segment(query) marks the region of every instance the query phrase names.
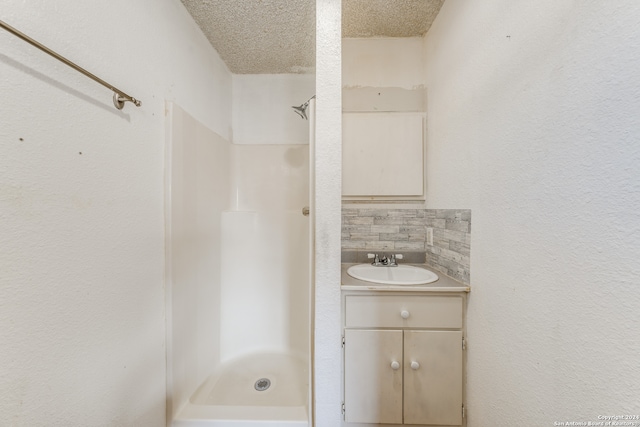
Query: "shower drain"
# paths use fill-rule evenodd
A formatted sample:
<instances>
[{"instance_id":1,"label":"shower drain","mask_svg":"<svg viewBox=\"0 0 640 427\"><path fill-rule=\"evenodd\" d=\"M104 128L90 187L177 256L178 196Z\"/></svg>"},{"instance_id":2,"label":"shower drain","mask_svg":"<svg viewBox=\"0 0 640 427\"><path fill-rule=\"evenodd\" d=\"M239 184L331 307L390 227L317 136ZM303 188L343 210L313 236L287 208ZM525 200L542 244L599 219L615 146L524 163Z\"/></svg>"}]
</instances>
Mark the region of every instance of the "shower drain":
<instances>
[{"instance_id":1,"label":"shower drain","mask_svg":"<svg viewBox=\"0 0 640 427\"><path fill-rule=\"evenodd\" d=\"M261 378L255 382L254 388L258 391L263 391L267 390L270 386L271 385L271 381L267 378Z\"/></svg>"}]
</instances>

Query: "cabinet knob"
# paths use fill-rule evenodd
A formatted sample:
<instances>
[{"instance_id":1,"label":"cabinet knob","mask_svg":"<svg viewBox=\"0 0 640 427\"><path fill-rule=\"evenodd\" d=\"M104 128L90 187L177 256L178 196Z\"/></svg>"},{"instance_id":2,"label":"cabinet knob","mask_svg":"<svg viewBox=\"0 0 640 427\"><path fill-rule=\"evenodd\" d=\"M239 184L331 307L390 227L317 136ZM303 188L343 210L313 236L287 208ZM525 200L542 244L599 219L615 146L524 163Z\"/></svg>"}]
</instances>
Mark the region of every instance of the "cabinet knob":
<instances>
[{"instance_id":1,"label":"cabinet knob","mask_svg":"<svg viewBox=\"0 0 640 427\"><path fill-rule=\"evenodd\" d=\"M399 362L395 361L394 360L391 364L391 368L394 370L398 370L400 366Z\"/></svg>"},{"instance_id":2,"label":"cabinet knob","mask_svg":"<svg viewBox=\"0 0 640 427\"><path fill-rule=\"evenodd\" d=\"M411 316L410 315L409 311L405 310L402 310L400 314L403 319L407 319Z\"/></svg>"},{"instance_id":3,"label":"cabinet knob","mask_svg":"<svg viewBox=\"0 0 640 427\"><path fill-rule=\"evenodd\" d=\"M415 370L419 369L420 365L418 362L414 361L412 361L410 365L411 369Z\"/></svg>"}]
</instances>

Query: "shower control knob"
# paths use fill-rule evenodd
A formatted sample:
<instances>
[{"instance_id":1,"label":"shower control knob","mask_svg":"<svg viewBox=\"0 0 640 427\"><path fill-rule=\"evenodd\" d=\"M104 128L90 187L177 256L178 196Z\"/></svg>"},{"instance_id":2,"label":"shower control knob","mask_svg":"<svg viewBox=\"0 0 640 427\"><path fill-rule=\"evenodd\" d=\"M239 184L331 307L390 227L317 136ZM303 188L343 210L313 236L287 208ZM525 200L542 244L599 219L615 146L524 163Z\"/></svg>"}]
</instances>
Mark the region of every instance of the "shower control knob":
<instances>
[{"instance_id":1,"label":"shower control knob","mask_svg":"<svg viewBox=\"0 0 640 427\"><path fill-rule=\"evenodd\" d=\"M391 368L394 370L398 370L400 366L399 362L395 361L394 360L391 364Z\"/></svg>"},{"instance_id":2,"label":"shower control knob","mask_svg":"<svg viewBox=\"0 0 640 427\"><path fill-rule=\"evenodd\" d=\"M411 316L410 315L409 311L405 310L402 310L400 314L403 319L407 319Z\"/></svg>"},{"instance_id":3,"label":"shower control knob","mask_svg":"<svg viewBox=\"0 0 640 427\"><path fill-rule=\"evenodd\" d=\"M420 368L420 364L418 362L414 361L412 361L410 367L411 365L411 369L416 370L418 370Z\"/></svg>"}]
</instances>

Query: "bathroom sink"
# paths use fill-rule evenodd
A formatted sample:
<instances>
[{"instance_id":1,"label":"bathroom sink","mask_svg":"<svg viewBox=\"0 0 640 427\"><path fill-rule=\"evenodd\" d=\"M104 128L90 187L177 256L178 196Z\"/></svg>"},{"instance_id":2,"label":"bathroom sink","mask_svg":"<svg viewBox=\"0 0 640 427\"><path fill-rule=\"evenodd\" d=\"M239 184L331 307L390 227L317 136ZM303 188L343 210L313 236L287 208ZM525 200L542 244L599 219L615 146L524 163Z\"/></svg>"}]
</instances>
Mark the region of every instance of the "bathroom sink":
<instances>
[{"instance_id":1,"label":"bathroom sink","mask_svg":"<svg viewBox=\"0 0 640 427\"><path fill-rule=\"evenodd\" d=\"M392 285L418 285L431 283L438 280L438 276L431 271L420 267L405 265L400 265L392 267L384 266L375 266L368 264L359 264L347 268L347 274L356 279L369 282Z\"/></svg>"}]
</instances>

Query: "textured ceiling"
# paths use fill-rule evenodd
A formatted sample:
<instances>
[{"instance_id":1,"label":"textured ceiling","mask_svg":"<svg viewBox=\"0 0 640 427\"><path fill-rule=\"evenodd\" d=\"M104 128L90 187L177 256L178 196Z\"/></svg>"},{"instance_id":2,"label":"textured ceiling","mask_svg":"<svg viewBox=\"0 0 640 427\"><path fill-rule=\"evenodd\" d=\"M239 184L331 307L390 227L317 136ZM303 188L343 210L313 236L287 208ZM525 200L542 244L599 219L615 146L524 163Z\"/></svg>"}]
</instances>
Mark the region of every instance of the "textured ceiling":
<instances>
[{"instance_id":1,"label":"textured ceiling","mask_svg":"<svg viewBox=\"0 0 640 427\"><path fill-rule=\"evenodd\" d=\"M247 74L313 73L315 68L315 0L181 0L211 43L233 73ZM444 0L343 0L343 37L404 37L421 36L425 34L442 6Z\"/></svg>"},{"instance_id":2,"label":"textured ceiling","mask_svg":"<svg viewBox=\"0 0 640 427\"><path fill-rule=\"evenodd\" d=\"M423 36L428 30L445 0L343 0L343 37L406 37Z\"/></svg>"}]
</instances>

